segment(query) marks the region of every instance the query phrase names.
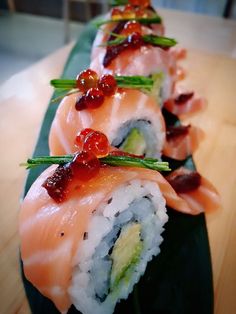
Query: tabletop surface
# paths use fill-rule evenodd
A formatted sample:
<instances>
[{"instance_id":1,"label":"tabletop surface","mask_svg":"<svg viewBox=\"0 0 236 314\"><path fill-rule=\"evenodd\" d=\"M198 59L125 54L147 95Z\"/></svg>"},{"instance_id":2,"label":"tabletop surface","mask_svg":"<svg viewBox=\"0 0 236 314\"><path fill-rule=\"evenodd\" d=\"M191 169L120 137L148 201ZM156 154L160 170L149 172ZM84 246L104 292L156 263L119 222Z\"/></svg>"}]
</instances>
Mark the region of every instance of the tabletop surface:
<instances>
[{"instance_id":1,"label":"tabletop surface","mask_svg":"<svg viewBox=\"0 0 236 314\"><path fill-rule=\"evenodd\" d=\"M187 121L199 126L205 131L206 137L194 157L199 172L213 182L222 197L222 209L206 215L213 265L215 300L215 314L225 313L230 314L235 313L236 305L236 251L235 247L236 239L236 212L233 207L236 201L236 174L234 160L236 153L236 98L235 94L236 80L236 59L231 58L236 56L236 23L218 18L209 17L168 10L159 10L165 21L167 35L177 38L181 46L188 48L188 58L182 63L187 72L187 79L181 84L194 89L208 99L208 106L206 110ZM19 163L26 160L32 153L39 131L52 91L48 83L51 78L59 77L72 46L72 44L64 47L26 70L15 75L0 87L0 143L1 147L0 182L0 227L0 313L29 313L27 302L25 298L19 270L19 252L18 219L19 201L21 196L26 175L25 169L19 167Z\"/></svg>"}]
</instances>

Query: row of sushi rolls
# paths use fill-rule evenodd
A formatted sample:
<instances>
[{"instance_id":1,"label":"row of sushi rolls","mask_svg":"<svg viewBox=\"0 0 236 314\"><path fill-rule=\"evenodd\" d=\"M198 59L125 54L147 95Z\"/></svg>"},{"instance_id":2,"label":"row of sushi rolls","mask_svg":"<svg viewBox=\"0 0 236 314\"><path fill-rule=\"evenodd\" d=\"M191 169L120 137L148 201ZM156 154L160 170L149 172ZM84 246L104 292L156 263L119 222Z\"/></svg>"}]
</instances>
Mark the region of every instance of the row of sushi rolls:
<instances>
[{"instance_id":1,"label":"row of sushi rolls","mask_svg":"<svg viewBox=\"0 0 236 314\"><path fill-rule=\"evenodd\" d=\"M143 274L149 262L159 254L164 226L168 220L168 211L178 211L185 215L194 215L213 210L220 206L219 195L211 183L197 172L183 167L184 163L196 150L204 135L203 131L196 126L183 124L185 117L195 114L206 107L206 101L192 91L180 89L179 81L184 78L184 72L178 61L186 57L186 50L176 47L177 40L164 36L165 29L161 17L148 0L118 0L107 15L96 22L98 29L92 48L90 67L77 74L77 78L55 79L50 82L61 97L49 134L50 156L39 156L29 159L26 164L29 169L43 164L48 166L35 181L22 202L20 213L20 225L21 253L24 274L40 293L50 299L60 313L67 313L72 304L83 314L112 314L118 302L127 298Z\"/></svg>"}]
</instances>

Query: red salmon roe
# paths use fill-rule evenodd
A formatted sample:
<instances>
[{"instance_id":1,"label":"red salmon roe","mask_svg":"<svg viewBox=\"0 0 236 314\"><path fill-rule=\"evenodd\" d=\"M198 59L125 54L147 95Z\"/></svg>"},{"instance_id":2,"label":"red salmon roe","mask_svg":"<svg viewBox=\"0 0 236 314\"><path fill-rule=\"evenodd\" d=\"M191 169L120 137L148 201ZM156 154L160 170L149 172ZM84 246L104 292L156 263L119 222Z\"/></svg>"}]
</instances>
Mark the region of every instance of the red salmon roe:
<instances>
[{"instance_id":1,"label":"red salmon roe","mask_svg":"<svg viewBox=\"0 0 236 314\"><path fill-rule=\"evenodd\" d=\"M80 95L76 101L75 108L78 112L79 111L86 109L87 105L86 107L86 96L84 95L81 96Z\"/></svg>"},{"instance_id":2,"label":"red salmon roe","mask_svg":"<svg viewBox=\"0 0 236 314\"><path fill-rule=\"evenodd\" d=\"M122 18L122 11L121 10L117 8L113 8L111 14L112 20L117 20Z\"/></svg>"},{"instance_id":3,"label":"red salmon roe","mask_svg":"<svg viewBox=\"0 0 236 314\"><path fill-rule=\"evenodd\" d=\"M89 180L99 173L100 166L100 162L92 152L87 152L83 151L76 154L75 154L74 158L70 164L70 167L74 176L80 180L85 181Z\"/></svg>"},{"instance_id":4,"label":"red salmon roe","mask_svg":"<svg viewBox=\"0 0 236 314\"><path fill-rule=\"evenodd\" d=\"M138 7L136 11L136 18L147 18L148 16L148 15L144 8L140 7Z\"/></svg>"},{"instance_id":5,"label":"red salmon roe","mask_svg":"<svg viewBox=\"0 0 236 314\"><path fill-rule=\"evenodd\" d=\"M84 143L85 139L90 133L94 132L94 130L90 128L86 128L80 132L76 137L75 142L76 146L78 146L82 151Z\"/></svg>"},{"instance_id":6,"label":"red salmon roe","mask_svg":"<svg viewBox=\"0 0 236 314\"><path fill-rule=\"evenodd\" d=\"M62 165L58 166L52 176L48 177L42 185L47 191L50 197L54 199L57 203L64 201L68 192L68 187L69 183L72 179L72 172L70 166L67 164L64 165Z\"/></svg>"},{"instance_id":7,"label":"red salmon roe","mask_svg":"<svg viewBox=\"0 0 236 314\"><path fill-rule=\"evenodd\" d=\"M113 75L105 74L100 79L98 83L98 88L103 92L105 96L110 96L114 94L115 92L117 87L117 83Z\"/></svg>"},{"instance_id":8,"label":"red salmon roe","mask_svg":"<svg viewBox=\"0 0 236 314\"><path fill-rule=\"evenodd\" d=\"M77 89L78 87L81 91L85 91L89 90L89 89L97 86L98 78L98 76L96 72L90 69L88 69L83 71L77 76L76 81Z\"/></svg>"},{"instance_id":9,"label":"red salmon roe","mask_svg":"<svg viewBox=\"0 0 236 314\"><path fill-rule=\"evenodd\" d=\"M129 5L126 5L124 9L122 14L122 18L127 19L135 18L135 13L134 9L132 5L128 4Z\"/></svg>"},{"instance_id":10,"label":"red salmon roe","mask_svg":"<svg viewBox=\"0 0 236 314\"><path fill-rule=\"evenodd\" d=\"M127 35L129 35L133 33L140 33L140 35L142 31L141 26L138 22L134 21L129 21L129 23L128 21L124 27L124 31L123 29L122 34Z\"/></svg>"},{"instance_id":11,"label":"red salmon roe","mask_svg":"<svg viewBox=\"0 0 236 314\"><path fill-rule=\"evenodd\" d=\"M129 47L136 49L142 46L143 42L142 35L139 33L136 32L132 33L132 34L128 36L127 40L129 45Z\"/></svg>"},{"instance_id":12,"label":"red salmon roe","mask_svg":"<svg viewBox=\"0 0 236 314\"><path fill-rule=\"evenodd\" d=\"M85 96L86 97L85 101L86 101L87 108L92 109L94 109L100 107L104 101L104 96L103 91L97 88L90 88L87 92Z\"/></svg>"},{"instance_id":13,"label":"red salmon roe","mask_svg":"<svg viewBox=\"0 0 236 314\"><path fill-rule=\"evenodd\" d=\"M110 148L109 142L105 134L102 133L98 131L92 131L94 132L90 132L84 139L83 151L91 152L97 156L98 157L104 157L108 155Z\"/></svg>"},{"instance_id":14,"label":"red salmon roe","mask_svg":"<svg viewBox=\"0 0 236 314\"><path fill-rule=\"evenodd\" d=\"M141 6L146 7L150 6L150 0L129 0L129 3L132 5L137 6Z\"/></svg>"}]
</instances>

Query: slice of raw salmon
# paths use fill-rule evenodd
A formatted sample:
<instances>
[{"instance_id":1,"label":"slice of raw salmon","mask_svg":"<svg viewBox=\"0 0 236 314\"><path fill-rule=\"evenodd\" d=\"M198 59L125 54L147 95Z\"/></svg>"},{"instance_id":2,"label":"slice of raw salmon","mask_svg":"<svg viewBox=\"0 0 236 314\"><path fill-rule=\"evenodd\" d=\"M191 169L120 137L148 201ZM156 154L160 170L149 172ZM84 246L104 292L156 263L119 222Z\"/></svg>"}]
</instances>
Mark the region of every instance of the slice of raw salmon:
<instances>
[{"instance_id":1,"label":"slice of raw salmon","mask_svg":"<svg viewBox=\"0 0 236 314\"><path fill-rule=\"evenodd\" d=\"M180 134L182 133L175 135L175 134L169 138L168 137L168 127L167 130L167 136L162 153L164 155L173 159L179 160L183 160L194 153L196 151L204 137L204 133L200 128L193 126L188 125L190 126L184 127L176 127L177 131L180 128L187 129L185 134ZM174 132L175 126L174 128L173 126L173 134Z\"/></svg>"},{"instance_id":2,"label":"slice of raw salmon","mask_svg":"<svg viewBox=\"0 0 236 314\"><path fill-rule=\"evenodd\" d=\"M198 174L198 178L199 182L195 188L190 188L196 183L192 180L192 176L196 177L196 173L188 169L181 167L170 174L166 178L168 181L174 188L179 196L187 202L192 211L192 214L198 214L205 211L208 212L215 210L221 207L221 200L219 195L217 191L213 185L207 179L203 177Z\"/></svg>"}]
</instances>

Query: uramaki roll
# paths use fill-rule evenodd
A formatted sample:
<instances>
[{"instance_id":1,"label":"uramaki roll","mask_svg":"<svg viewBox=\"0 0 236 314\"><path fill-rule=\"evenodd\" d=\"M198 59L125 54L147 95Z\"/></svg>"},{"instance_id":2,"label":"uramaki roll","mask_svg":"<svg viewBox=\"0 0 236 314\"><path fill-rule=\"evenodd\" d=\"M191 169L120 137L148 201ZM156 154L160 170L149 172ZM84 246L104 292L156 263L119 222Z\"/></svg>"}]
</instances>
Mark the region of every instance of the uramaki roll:
<instances>
[{"instance_id":1,"label":"uramaki roll","mask_svg":"<svg viewBox=\"0 0 236 314\"><path fill-rule=\"evenodd\" d=\"M20 225L21 251L25 276L42 294L52 300L61 313L66 313L70 307L72 303L84 314L94 313L99 314L112 313L118 300L126 298L145 271L147 263L160 251L159 246L162 241L161 233L164 225L168 218L166 212L166 204L183 212L190 212L184 200L180 199L166 180L158 172L141 168L102 167L97 175L93 179L83 183L76 178L71 181L66 200L60 203L55 202L42 186L45 181L55 170L55 166L51 166L37 179L30 189L23 202L20 213Z\"/></svg>"},{"instance_id":2,"label":"uramaki roll","mask_svg":"<svg viewBox=\"0 0 236 314\"><path fill-rule=\"evenodd\" d=\"M79 94L75 94L65 97L60 104L57 111L51 127L49 138L49 146L51 155L62 155L76 152L78 148L75 143L76 136L85 128L90 128L104 133L108 138L111 145L133 154L151 157L159 156L163 148L165 140L165 123L161 111L154 98L151 97L137 90L125 89L120 89L113 95L105 98L104 102L99 108L93 109L86 109L79 111L76 110L75 105L78 98Z\"/></svg>"}]
</instances>

